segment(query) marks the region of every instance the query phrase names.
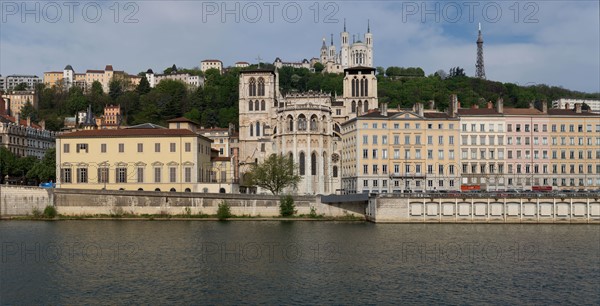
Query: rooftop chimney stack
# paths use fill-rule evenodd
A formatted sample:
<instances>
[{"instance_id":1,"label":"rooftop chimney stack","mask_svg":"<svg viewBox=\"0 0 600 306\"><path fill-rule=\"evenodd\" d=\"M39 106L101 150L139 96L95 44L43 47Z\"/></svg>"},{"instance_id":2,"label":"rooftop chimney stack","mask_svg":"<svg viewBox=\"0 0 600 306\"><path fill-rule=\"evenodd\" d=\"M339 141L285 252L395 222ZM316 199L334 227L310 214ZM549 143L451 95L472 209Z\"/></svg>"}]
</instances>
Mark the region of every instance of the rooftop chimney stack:
<instances>
[{"instance_id":1,"label":"rooftop chimney stack","mask_svg":"<svg viewBox=\"0 0 600 306\"><path fill-rule=\"evenodd\" d=\"M487 104L487 109L492 109L493 107L493 103L490 101L488 101Z\"/></svg>"},{"instance_id":2,"label":"rooftop chimney stack","mask_svg":"<svg viewBox=\"0 0 600 306\"><path fill-rule=\"evenodd\" d=\"M456 94L452 94L451 96L451 100L449 106L448 115L452 117L456 117L456 115L460 106L459 105L458 99Z\"/></svg>"},{"instance_id":3,"label":"rooftop chimney stack","mask_svg":"<svg viewBox=\"0 0 600 306\"><path fill-rule=\"evenodd\" d=\"M582 103L575 103L575 112L578 114L582 113Z\"/></svg>"},{"instance_id":4,"label":"rooftop chimney stack","mask_svg":"<svg viewBox=\"0 0 600 306\"><path fill-rule=\"evenodd\" d=\"M533 100L529 102L529 109L534 109L535 101Z\"/></svg>"},{"instance_id":5,"label":"rooftop chimney stack","mask_svg":"<svg viewBox=\"0 0 600 306\"><path fill-rule=\"evenodd\" d=\"M498 98L496 104L496 111L500 114L504 113L503 112L503 98Z\"/></svg>"},{"instance_id":6,"label":"rooftop chimney stack","mask_svg":"<svg viewBox=\"0 0 600 306\"><path fill-rule=\"evenodd\" d=\"M382 102L381 105L381 115L387 117L388 115L388 110L387 112L388 104L384 102Z\"/></svg>"},{"instance_id":7,"label":"rooftop chimney stack","mask_svg":"<svg viewBox=\"0 0 600 306\"><path fill-rule=\"evenodd\" d=\"M15 116L15 124L20 125L20 113L17 113Z\"/></svg>"},{"instance_id":8,"label":"rooftop chimney stack","mask_svg":"<svg viewBox=\"0 0 600 306\"><path fill-rule=\"evenodd\" d=\"M45 130L46 125L45 124L45 120L41 120L40 122L39 120L39 125L40 125L42 130Z\"/></svg>"},{"instance_id":9,"label":"rooftop chimney stack","mask_svg":"<svg viewBox=\"0 0 600 306\"><path fill-rule=\"evenodd\" d=\"M428 103L428 109L433 110L435 109L435 101L433 100L429 100Z\"/></svg>"},{"instance_id":10,"label":"rooftop chimney stack","mask_svg":"<svg viewBox=\"0 0 600 306\"><path fill-rule=\"evenodd\" d=\"M29 115L27 118L27 126L30 127L31 127L31 118Z\"/></svg>"},{"instance_id":11,"label":"rooftop chimney stack","mask_svg":"<svg viewBox=\"0 0 600 306\"><path fill-rule=\"evenodd\" d=\"M419 102L415 104L416 110L415 110L418 115L422 117L424 114L424 107L423 103Z\"/></svg>"}]
</instances>

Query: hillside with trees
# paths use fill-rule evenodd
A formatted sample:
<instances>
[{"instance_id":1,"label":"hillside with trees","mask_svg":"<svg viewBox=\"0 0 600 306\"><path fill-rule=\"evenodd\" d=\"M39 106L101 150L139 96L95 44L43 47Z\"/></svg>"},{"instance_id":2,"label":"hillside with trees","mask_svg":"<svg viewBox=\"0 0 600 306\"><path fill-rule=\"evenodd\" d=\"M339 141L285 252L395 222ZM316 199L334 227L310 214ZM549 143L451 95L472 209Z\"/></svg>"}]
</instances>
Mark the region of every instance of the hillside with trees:
<instances>
[{"instance_id":1,"label":"hillside with trees","mask_svg":"<svg viewBox=\"0 0 600 306\"><path fill-rule=\"evenodd\" d=\"M77 111L84 110L91 104L94 114L101 115L104 105L115 104L121 105L125 125L130 125L148 122L164 125L168 119L184 116L200 123L204 126L225 127L230 123L238 124L238 77L241 69L229 68L222 75L216 70L208 70L205 74L205 87L191 89L181 82L170 80L163 81L154 88L150 88L148 81L144 78L134 91L126 91L127 85L118 80L114 80L110 83L109 92L104 92L100 83L94 83L89 91L85 92L78 88L67 90L55 87L50 88L40 84L36 90L39 97L39 107L37 111L28 108L25 112L40 119L45 119L47 128L57 131L61 128L65 117L74 116ZM453 66L448 73L442 70L427 76L421 68L415 67L377 67L378 93L380 102L388 102L390 107L411 107L414 103L434 100L438 109L442 110L447 107L450 94L457 94L462 106L468 107L474 104L484 106L484 102L502 97L507 107L527 107L530 101L551 101L561 98L573 98L600 99L600 93L584 93L542 84L529 86L485 80L465 76L463 68ZM298 91L321 91L341 96L343 89L343 75L337 74L311 73L308 69L285 67L279 70L280 89L283 94ZM261 64L261 68L274 68L269 64ZM254 69L258 67L254 65L244 69Z\"/></svg>"}]
</instances>

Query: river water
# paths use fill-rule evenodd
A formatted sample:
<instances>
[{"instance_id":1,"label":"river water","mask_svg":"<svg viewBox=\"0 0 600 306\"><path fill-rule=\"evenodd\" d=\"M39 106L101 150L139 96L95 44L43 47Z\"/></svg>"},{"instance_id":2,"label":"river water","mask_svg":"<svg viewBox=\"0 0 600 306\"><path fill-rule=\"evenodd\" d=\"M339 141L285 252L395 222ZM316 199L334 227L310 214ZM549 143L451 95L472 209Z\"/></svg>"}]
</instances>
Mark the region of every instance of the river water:
<instances>
[{"instance_id":1,"label":"river water","mask_svg":"<svg viewBox=\"0 0 600 306\"><path fill-rule=\"evenodd\" d=\"M557 303L600 304L600 225L444 224L376 224L357 222L290 222L240 221L236 222L168 221L67 221L53 222L1 221L0 304L242 304L426 304L439 303L462 304L552 304Z\"/></svg>"}]
</instances>

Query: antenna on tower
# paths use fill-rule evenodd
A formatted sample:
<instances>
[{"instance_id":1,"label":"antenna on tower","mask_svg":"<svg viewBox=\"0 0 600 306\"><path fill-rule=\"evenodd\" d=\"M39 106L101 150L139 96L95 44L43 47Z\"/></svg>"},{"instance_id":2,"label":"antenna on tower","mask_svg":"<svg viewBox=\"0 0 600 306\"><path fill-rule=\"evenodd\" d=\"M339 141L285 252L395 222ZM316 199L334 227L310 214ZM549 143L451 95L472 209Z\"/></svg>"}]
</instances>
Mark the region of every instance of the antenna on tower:
<instances>
[{"instance_id":1,"label":"antenna on tower","mask_svg":"<svg viewBox=\"0 0 600 306\"><path fill-rule=\"evenodd\" d=\"M333 42L333 34L331 34L331 45L332 47L334 43Z\"/></svg>"},{"instance_id":2,"label":"antenna on tower","mask_svg":"<svg viewBox=\"0 0 600 306\"><path fill-rule=\"evenodd\" d=\"M344 18L344 32L346 32L346 18Z\"/></svg>"},{"instance_id":3,"label":"antenna on tower","mask_svg":"<svg viewBox=\"0 0 600 306\"><path fill-rule=\"evenodd\" d=\"M482 79L486 79L485 72L483 54L483 40L481 30L481 25L479 22L478 29L479 27L478 34L478 38L476 43L477 45L477 50L476 69L476 77Z\"/></svg>"},{"instance_id":4,"label":"antenna on tower","mask_svg":"<svg viewBox=\"0 0 600 306\"><path fill-rule=\"evenodd\" d=\"M370 33L370 21L368 18L368 26L367 33Z\"/></svg>"}]
</instances>

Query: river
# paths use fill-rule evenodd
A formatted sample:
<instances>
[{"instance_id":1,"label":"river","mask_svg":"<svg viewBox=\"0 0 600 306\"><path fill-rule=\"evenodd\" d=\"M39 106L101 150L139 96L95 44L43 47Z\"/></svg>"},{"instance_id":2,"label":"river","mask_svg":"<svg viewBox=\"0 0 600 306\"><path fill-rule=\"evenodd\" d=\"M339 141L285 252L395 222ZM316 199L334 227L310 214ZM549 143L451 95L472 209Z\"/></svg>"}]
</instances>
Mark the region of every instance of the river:
<instances>
[{"instance_id":1,"label":"river","mask_svg":"<svg viewBox=\"0 0 600 306\"><path fill-rule=\"evenodd\" d=\"M552 304L557 303L600 304L600 227L596 225L444 224L376 224L360 222L300 222L248 221L224 222L198 221L0 221L1 262L0 267L0 304L248 304L428 304L439 303L462 304Z\"/></svg>"}]
</instances>

